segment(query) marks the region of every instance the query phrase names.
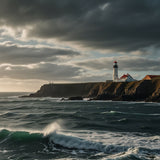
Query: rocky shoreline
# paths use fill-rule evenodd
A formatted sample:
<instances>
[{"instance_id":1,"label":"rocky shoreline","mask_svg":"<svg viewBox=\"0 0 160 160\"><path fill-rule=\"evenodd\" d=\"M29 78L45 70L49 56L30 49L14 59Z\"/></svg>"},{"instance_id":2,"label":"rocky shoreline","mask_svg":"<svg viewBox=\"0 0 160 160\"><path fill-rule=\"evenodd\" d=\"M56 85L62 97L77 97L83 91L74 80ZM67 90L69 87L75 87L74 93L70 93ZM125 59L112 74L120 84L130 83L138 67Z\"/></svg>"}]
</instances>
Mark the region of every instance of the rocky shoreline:
<instances>
[{"instance_id":1,"label":"rocky shoreline","mask_svg":"<svg viewBox=\"0 0 160 160\"><path fill-rule=\"evenodd\" d=\"M151 80L145 80L130 82L109 82L85 83L65 84L46 84L41 87L40 90L35 93L29 95L24 97L63 97L68 98L71 100L76 100L77 96L79 100L85 98L89 98L92 100L103 100L124 101L137 101L156 102L160 102L160 79L155 79Z\"/></svg>"},{"instance_id":2,"label":"rocky shoreline","mask_svg":"<svg viewBox=\"0 0 160 160\"><path fill-rule=\"evenodd\" d=\"M154 79L152 80L145 80L130 82L113 82L102 85L98 85L90 91L89 96L90 97L94 97L95 100L104 100L123 101L137 101L156 102L160 102L160 79Z\"/></svg>"}]
</instances>

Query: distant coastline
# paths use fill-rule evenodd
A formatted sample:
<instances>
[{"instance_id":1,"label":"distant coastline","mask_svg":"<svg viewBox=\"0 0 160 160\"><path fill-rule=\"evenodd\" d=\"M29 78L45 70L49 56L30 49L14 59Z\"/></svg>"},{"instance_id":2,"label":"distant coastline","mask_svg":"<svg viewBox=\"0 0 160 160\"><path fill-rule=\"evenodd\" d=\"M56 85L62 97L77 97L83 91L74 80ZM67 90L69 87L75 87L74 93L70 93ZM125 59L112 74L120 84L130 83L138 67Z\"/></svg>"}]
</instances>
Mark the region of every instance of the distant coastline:
<instances>
[{"instance_id":1,"label":"distant coastline","mask_svg":"<svg viewBox=\"0 0 160 160\"><path fill-rule=\"evenodd\" d=\"M103 100L124 101L139 101L156 102L160 102L160 79L156 79L148 80L143 80L131 82L103 82L83 83L63 84L46 84L42 86L41 87L37 92L33 93L28 96L22 96L25 97L59 97L63 98L76 97L90 98L90 100Z\"/></svg>"}]
</instances>

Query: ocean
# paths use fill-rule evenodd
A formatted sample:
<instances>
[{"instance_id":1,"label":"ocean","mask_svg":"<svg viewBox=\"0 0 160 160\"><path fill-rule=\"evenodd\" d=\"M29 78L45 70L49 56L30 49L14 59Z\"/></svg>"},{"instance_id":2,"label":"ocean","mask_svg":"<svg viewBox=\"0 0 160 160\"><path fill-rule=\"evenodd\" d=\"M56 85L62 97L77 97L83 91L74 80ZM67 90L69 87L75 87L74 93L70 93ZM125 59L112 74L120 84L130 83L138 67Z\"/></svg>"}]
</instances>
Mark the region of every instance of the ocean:
<instances>
[{"instance_id":1,"label":"ocean","mask_svg":"<svg viewBox=\"0 0 160 160\"><path fill-rule=\"evenodd\" d=\"M88 160L92 159L97 160L160 160L160 103L130 102L94 101L87 101L87 99L80 101L69 101L65 100L63 101L59 98L19 98L19 95L23 95L25 93L0 93L0 160L83 160L87 159Z\"/></svg>"}]
</instances>

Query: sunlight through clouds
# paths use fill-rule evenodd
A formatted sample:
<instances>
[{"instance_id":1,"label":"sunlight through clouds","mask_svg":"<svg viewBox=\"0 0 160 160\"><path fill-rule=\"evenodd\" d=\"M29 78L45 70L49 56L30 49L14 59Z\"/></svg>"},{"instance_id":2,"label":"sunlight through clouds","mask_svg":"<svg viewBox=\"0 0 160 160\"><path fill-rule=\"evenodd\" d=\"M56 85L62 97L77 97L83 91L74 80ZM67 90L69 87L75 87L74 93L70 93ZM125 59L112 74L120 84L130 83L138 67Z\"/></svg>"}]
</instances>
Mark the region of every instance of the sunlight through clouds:
<instances>
[{"instance_id":1,"label":"sunlight through clouds","mask_svg":"<svg viewBox=\"0 0 160 160\"><path fill-rule=\"evenodd\" d=\"M45 81L52 80L58 83L58 82L97 81L104 81L112 78L112 64L114 60L118 61L120 69L120 73L129 72L138 79L141 79L145 74L158 73L159 69L160 40L159 27L159 20L160 14L159 10L160 2L157 0L144 2L146 1L130 0L100 0L89 1L83 0L79 1L69 0L67 2L54 0L44 0L40 1L34 0L30 1L12 0L1 0L0 11L0 68L1 78L7 77L9 80L20 79L30 80L37 79L40 81Z\"/></svg>"}]
</instances>

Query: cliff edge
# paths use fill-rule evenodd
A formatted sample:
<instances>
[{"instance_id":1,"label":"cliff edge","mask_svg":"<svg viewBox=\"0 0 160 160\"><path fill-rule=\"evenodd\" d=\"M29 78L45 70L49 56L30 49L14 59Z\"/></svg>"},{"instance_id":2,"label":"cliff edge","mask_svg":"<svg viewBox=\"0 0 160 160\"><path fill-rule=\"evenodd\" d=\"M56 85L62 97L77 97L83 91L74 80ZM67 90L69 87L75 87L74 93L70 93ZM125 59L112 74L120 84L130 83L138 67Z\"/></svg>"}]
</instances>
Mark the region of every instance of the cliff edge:
<instances>
[{"instance_id":1,"label":"cliff edge","mask_svg":"<svg viewBox=\"0 0 160 160\"><path fill-rule=\"evenodd\" d=\"M29 95L29 97L74 97L79 96L84 97L88 97L95 100L104 100L125 101L141 101L156 102L160 102L160 79L155 79L151 80L145 80L130 82L109 82L85 83L65 84L46 84L41 87L37 92Z\"/></svg>"},{"instance_id":2,"label":"cliff edge","mask_svg":"<svg viewBox=\"0 0 160 160\"><path fill-rule=\"evenodd\" d=\"M35 93L29 95L29 97L66 97L66 98L74 96L74 97L78 96L87 97L91 89L97 84L98 84L98 82L96 83L80 83L64 84L46 84L42 86L41 86L40 90L39 90Z\"/></svg>"},{"instance_id":3,"label":"cliff edge","mask_svg":"<svg viewBox=\"0 0 160 160\"><path fill-rule=\"evenodd\" d=\"M112 82L108 83L100 84L95 85L90 91L88 96L91 97L92 97L96 100L111 100L130 101L147 101L156 102L160 102L160 79L155 79L151 80L145 80L130 82Z\"/></svg>"}]
</instances>

